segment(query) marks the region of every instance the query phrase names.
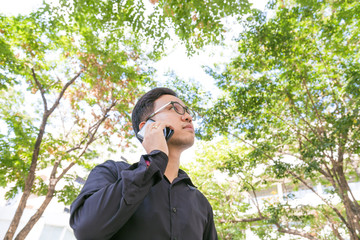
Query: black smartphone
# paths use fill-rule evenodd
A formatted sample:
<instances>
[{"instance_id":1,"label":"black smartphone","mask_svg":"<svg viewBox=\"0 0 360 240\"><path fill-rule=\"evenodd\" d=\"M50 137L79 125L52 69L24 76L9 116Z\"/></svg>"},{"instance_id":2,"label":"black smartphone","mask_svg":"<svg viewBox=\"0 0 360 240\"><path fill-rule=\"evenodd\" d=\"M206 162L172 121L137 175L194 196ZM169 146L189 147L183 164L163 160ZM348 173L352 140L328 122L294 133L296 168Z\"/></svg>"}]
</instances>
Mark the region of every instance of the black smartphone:
<instances>
[{"instance_id":1,"label":"black smartphone","mask_svg":"<svg viewBox=\"0 0 360 240\"><path fill-rule=\"evenodd\" d=\"M149 119L137 134L137 138L142 142L142 139L143 141L145 135L145 131L147 124L154 122L155 122L154 120L150 119ZM168 127L167 127L163 129L165 139L166 139L167 142L173 134L174 132L174 130L173 130Z\"/></svg>"}]
</instances>

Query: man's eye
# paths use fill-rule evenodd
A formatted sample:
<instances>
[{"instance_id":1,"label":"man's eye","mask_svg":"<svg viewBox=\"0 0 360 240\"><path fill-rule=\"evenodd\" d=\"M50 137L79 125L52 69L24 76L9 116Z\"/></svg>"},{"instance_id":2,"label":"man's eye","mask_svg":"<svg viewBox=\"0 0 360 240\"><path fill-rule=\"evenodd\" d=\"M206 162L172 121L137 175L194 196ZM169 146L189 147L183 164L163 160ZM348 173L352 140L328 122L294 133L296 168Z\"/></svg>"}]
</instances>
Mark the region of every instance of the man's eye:
<instances>
[{"instance_id":1,"label":"man's eye","mask_svg":"<svg viewBox=\"0 0 360 240\"><path fill-rule=\"evenodd\" d=\"M177 112L181 112L182 111L182 107L181 106L177 106L177 104L174 108Z\"/></svg>"}]
</instances>

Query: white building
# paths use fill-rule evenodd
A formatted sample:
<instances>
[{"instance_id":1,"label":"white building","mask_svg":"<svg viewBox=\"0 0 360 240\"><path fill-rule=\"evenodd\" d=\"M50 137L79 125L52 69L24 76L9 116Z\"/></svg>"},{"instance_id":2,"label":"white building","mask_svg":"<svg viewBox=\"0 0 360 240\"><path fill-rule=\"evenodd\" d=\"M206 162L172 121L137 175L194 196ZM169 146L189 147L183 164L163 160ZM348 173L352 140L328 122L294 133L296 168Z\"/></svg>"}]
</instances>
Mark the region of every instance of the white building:
<instances>
[{"instance_id":1,"label":"white building","mask_svg":"<svg viewBox=\"0 0 360 240\"><path fill-rule=\"evenodd\" d=\"M69 225L69 219L70 215L69 211L69 207L61 203L58 203L56 198L54 198L46 209L42 216L30 232L26 239L31 240L75 240L73 232ZM6 201L4 195L6 190L2 189L0 192L0 239L3 239L7 231L11 221L14 215L22 194L19 194L13 199ZM38 206L41 204L44 197L40 197L30 196L22 217L19 226L15 235L22 229L30 218L36 211Z\"/></svg>"}]
</instances>

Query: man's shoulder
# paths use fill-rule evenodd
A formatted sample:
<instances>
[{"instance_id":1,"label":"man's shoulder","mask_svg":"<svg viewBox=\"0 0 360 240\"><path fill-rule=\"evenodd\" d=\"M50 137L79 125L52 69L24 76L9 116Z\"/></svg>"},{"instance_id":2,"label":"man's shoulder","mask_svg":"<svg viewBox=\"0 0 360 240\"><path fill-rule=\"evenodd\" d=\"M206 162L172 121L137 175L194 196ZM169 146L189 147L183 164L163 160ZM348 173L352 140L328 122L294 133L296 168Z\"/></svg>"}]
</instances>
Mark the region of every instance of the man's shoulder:
<instances>
[{"instance_id":1,"label":"man's shoulder","mask_svg":"<svg viewBox=\"0 0 360 240\"><path fill-rule=\"evenodd\" d=\"M113 160L109 159L111 160L107 160L103 163L98 166L104 165L102 166L113 166L111 167L115 166L119 168L123 168L124 169L130 167L130 164L124 161L117 161Z\"/></svg>"},{"instance_id":2,"label":"man's shoulder","mask_svg":"<svg viewBox=\"0 0 360 240\"><path fill-rule=\"evenodd\" d=\"M128 163L124 161L106 160L106 161L102 163L97 165L93 170L93 172L103 172L101 171L119 172L123 170L128 169L131 165Z\"/></svg>"}]
</instances>

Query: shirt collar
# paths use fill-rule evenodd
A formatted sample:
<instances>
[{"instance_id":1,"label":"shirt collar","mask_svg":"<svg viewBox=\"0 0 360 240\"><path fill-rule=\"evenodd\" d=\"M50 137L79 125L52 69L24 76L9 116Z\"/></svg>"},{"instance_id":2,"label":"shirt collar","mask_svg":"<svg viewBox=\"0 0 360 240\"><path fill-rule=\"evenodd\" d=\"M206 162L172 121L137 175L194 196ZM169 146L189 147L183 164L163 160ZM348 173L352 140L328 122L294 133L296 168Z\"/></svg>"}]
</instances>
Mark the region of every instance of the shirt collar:
<instances>
[{"instance_id":1,"label":"shirt collar","mask_svg":"<svg viewBox=\"0 0 360 240\"><path fill-rule=\"evenodd\" d=\"M190 178L187 174L186 172L181 169L179 169L178 176L174 181L173 184L174 184L180 181L184 181L187 184L193 187L197 188L192 182Z\"/></svg>"}]
</instances>

